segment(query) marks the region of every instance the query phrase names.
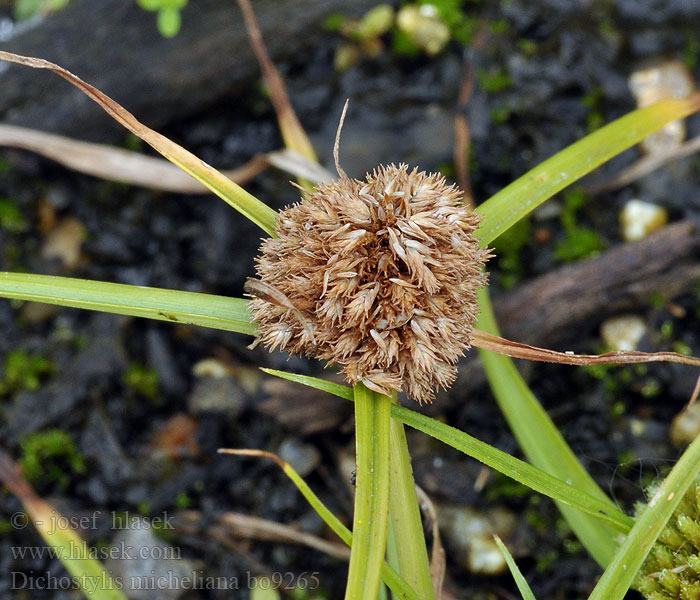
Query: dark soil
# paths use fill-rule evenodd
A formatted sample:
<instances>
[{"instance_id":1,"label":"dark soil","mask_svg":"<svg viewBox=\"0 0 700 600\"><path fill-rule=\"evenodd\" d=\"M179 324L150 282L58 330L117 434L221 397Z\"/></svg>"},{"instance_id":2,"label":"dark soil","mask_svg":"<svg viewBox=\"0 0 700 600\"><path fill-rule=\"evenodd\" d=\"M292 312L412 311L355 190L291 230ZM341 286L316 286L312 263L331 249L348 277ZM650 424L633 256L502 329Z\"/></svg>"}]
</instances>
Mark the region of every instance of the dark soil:
<instances>
[{"instance_id":1,"label":"dark soil","mask_svg":"<svg viewBox=\"0 0 700 600\"><path fill-rule=\"evenodd\" d=\"M163 532L202 576L237 578L240 590L188 590L183 598L245 598L247 574L318 572L323 598L341 597L346 569L343 562L302 546L213 535L211 526L222 512L234 511L296 526L321 536L332 537L285 476L271 462L216 455L220 447L282 450L309 462L305 479L334 512L349 522L352 506L345 464L354 447L350 412L340 399L320 399L323 408L294 419L293 407L309 399L307 391L270 382L254 369L263 366L317 374L321 365L245 347L251 340L236 334L66 309L33 316L23 307L0 301L0 356L19 350L51 361L37 389L10 388L0 400L1 448L19 460L29 435L56 429L68 431L86 466L75 471L63 458L54 459L67 477L60 482L45 473L33 482L38 493L65 515L99 514L100 527L82 532L91 544L108 544L116 536L109 523L113 511L154 518L186 509L200 512L200 524ZM388 49L341 74L333 70L333 53L342 40L329 32L318 47L280 62L293 104L326 165L332 165L331 146L343 102L351 98L341 146L341 164L350 175L360 177L379 163L405 162L452 175L453 121L463 74L505 72L511 83L499 91L485 91L484 77L476 76L466 112L471 134L473 196L480 202L545 158L585 135L594 120L610 121L635 107L626 80L633 69L667 57L685 60L699 82L700 2L682 1L513 0L465 5L483 25L470 48L454 42L437 58L399 56ZM216 198L158 194L80 176L26 152L1 150L0 197L12 199L28 226L23 231L0 230L2 270L26 271L237 296L251 270L261 232ZM680 456L667 437L670 422L687 401L694 374L672 366L611 370L603 380L576 368L522 365L533 390L598 483L628 511L644 496L644 487ZM574 538L550 501L532 494L493 472L479 492L474 487L482 465L414 432L408 432L417 481L438 504L468 505L487 512L501 506L519 517L510 542L538 600L586 598L601 571ZM282 147L273 112L257 81L206 112L173 116L164 132L219 168L237 167L255 154ZM672 220L700 219L700 161L691 156L615 192L592 196L577 215L580 224L594 229L608 248L621 243L616 216L626 200L635 197L665 205ZM11 573L62 575L56 559L17 557L12 548L42 545L34 530L12 528L10 518L22 507L9 492L0 489L0 595L4 598L75 598L74 591L15 590ZM508 452L522 456L486 387L466 398L458 385L423 410ZM638 309L650 327L646 350L680 341L700 355L699 296L690 294ZM516 270L492 261L492 294L560 266L553 249L564 234L556 217L534 221L533 228L547 233L524 243ZM49 206L59 218L76 217L87 230L80 263L70 270L41 256L39 206ZM447 591L457 598L518 598L511 577L468 574L457 553L448 551ZM212 396L192 373L193 364L215 356L233 369L220 407L203 406ZM288 176L269 170L248 186L251 192L278 209L299 197ZM599 319L566 333L576 351L594 351L600 348ZM157 393L124 382L134 364L157 373ZM596 175L601 178L631 163L640 155L635 148L614 160ZM688 138L700 133L700 119L690 118Z\"/></svg>"}]
</instances>

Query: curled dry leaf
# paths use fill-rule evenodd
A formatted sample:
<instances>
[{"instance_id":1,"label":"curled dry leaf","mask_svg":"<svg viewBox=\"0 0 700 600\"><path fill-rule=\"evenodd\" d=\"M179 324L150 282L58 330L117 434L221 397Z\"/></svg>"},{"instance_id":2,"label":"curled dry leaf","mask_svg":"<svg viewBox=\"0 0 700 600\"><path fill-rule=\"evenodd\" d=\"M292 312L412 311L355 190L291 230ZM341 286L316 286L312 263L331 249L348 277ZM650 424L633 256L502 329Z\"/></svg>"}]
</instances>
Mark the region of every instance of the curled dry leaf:
<instances>
[{"instance_id":1,"label":"curled dry leaf","mask_svg":"<svg viewBox=\"0 0 700 600\"><path fill-rule=\"evenodd\" d=\"M582 355L571 352L560 352L511 341L474 328L472 335L472 345L486 350L493 351L514 358L573 365L618 364L626 364L652 362L671 362L700 367L700 358L680 354L673 352L658 352L650 353L635 351L621 351L609 352L599 355Z\"/></svg>"},{"instance_id":2,"label":"curled dry leaf","mask_svg":"<svg viewBox=\"0 0 700 600\"><path fill-rule=\"evenodd\" d=\"M171 162L199 181L214 193L270 234L273 233L277 216L276 212L226 177L221 173L185 149L161 134L151 129L139 121L127 110L96 88L60 66L42 59L17 55L0 50L0 60L35 68L48 70L58 75L79 89L94 101L114 119L128 130L145 141Z\"/></svg>"},{"instance_id":3,"label":"curled dry leaf","mask_svg":"<svg viewBox=\"0 0 700 600\"><path fill-rule=\"evenodd\" d=\"M49 158L75 171L101 178L163 191L194 194L209 193L208 189L201 183L176 166L165 160L110 146L86 142L27 128L0 124L0 145L28 150ZM234 170L222 171L223 175L240 184L247 182L267 167L268 162L263 155L253 157L246 165Z\"/></svg>"}]
</instances>

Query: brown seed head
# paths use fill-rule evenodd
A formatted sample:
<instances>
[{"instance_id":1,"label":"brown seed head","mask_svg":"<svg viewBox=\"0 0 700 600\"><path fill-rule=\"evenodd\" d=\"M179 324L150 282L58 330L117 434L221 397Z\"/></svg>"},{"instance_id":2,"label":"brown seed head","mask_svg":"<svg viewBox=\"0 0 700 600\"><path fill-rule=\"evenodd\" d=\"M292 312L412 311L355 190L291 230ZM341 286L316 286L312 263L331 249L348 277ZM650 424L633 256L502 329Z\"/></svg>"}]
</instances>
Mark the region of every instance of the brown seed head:
<instances>
[{"instance_id":1,"label":"brown seed head","mask_svg":"<svg viewBox=\"0 0 700 600\"><path fill-rule=\"evenodd\" d=\"M256 267L260 280L250 280L246 289L253 297L251 304L253 317L259 326L259 341L269 348L304 354L338 364L350 383L363 382L367 387L382 393L403 389L418 402L432 401L435 387L448 387L455 380L455 362L470 345L470 336L476 316L476 290L487 282L483 267L490 254L472 235L481 218L461 204L462 193L454 186L448 186L440 175L408 170L407 165L379 167L363 181L346 178L322 185L305 199L281 212L274 238L263 240Z\"/></svg>"}]
</instances>

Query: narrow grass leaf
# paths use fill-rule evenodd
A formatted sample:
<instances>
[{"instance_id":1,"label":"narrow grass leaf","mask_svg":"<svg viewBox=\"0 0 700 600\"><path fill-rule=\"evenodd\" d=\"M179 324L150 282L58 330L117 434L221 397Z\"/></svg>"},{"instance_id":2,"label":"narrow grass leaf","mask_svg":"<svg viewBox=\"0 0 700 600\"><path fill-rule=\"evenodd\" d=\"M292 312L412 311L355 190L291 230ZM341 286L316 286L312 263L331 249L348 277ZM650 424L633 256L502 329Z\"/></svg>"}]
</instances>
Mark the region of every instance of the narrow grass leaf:
<instances>
[{"instance_id":1,"label":"narrow grass leaf","mask_svg":"<svg viewBox=\"0 0 700 600\"><path fill-rule=\"evenodd\" d=\"M437 439L538 492L568 505L575 509L609 524L616 531L627 533L635 521L620 511L603 494L602 498L585 492L561 478L551 475L538 468L518 459L455 428L396 404L391 404L391 416L405 424ZM330 393L348 400L353 400L353 389L346 386L311 377L269 369L261 369L266 373Z\"/></svg>"},{"instance_id":2,"label":"narrow grass leaf","mask_svg":"<svg viewBox=\"0 0 700 600\"><path fill-rule=\"evenodd\" d=\"M518 567L509 551L498 535L494 535L494 539L505 560L523 599L524 600L535 600L535 597L530 588L527 582Z\"/></svg>"},{"instance_id":3,"label":"narrow grass leaf","mask_svg":"<svg viewBox=\"0 0 700 600\"><path fill-rule=\"evenodd\" d=\"M485 246L550 197L613 157L642 140L646 136L668 123L691 114L700 108L700 92L681 99L666 99L650 106L633 111L583 138L543 162L504 188L476 209L484 218L476 234Z\"/></svg>"},{"instance_id":4,"label":"narrow grass leaf","mask_svg":"<svg viewBox=\"0 0 700 600\"><path fill-rule=\"evenodd\" d=\"M390 506L389 513L395 545L399 549L396 554L399 573L424 600L432 600L435 596L424 532L403 423L395 419L391 419L390 426Z\"/></svg>"},{"instance_id":5,"label":"narrow grass leaf","mask_svg":"<svg viewBox=\"0 0 700 600\"><path fill-rule=\"evenodd\" d=\"M259 226L270 235L274 235L277 213L252 195L194 155L169 139L141 123L127 110L100 91L65 69L46 60L18 55L0 50L0 60L6 61L34 68L48 70L62 77L80 90L93 100L113 118L132 133L145 141L166 158L196 179L229 204Z\"/></svg>"},{"instance_id":6,"label":"narrow grass leaf","mask_svg":"<svg viewBox=\"0 0 700 600\"><path fill-rule=\"evenodd\" d=\"M643 562L674 511L700 471L700 435L691 443L650 500L647 506L636 520L635 525L629 533L595 587L588 600L620 600L625 596Z\"/></svg>"},{"instance_id":7,"label":"narrow grass leaf","mask_svg":"<svg viewBox=\"0 0 700 600\"><path fill-rule=\"evenodd\" d=\"M313 509L343 542L348 546L352 547L352 533L323 503L315 494L298 473L285 461L273 453L257 450L220 449L218 453L245 456L249 456L269 458L274 461L294 484ZM408 600L418 600L419 596L410 587L395 570L385 563L383 563L381 572L383 580L397 598Z\"/></svg>"},{"instance_id":8,"label":"narrow grass leaf","mask_svg":"<svg viewBox=\"0 0 700 600\"><path fill-rule=\"evenodd\" d=\"M50 304L147 318L175 323L189 324L254 335L257 327L251 322L245 299L197 293L44 275L0 272L0 297L45 303Z\"/></svg>"},{"instance_id":9,"label":"narrow grass leaf","mask_svg":"<svg viewBox=\"0 0 700 600\"><path fill-rule=\"evenodd\" d=\"M353 522L353 541L345 596L346 600L376 599L381 582L381 567L385 555L389 505L390 457L389 450L390 434L389 430L391 399L368 389L361 382L354 386L356 450L356 483Z\"/></svg>"},{"instance_id":10,"label":"narrow grass leaf","mask_svg":"<svg viewBox=\"0 0 700 600\"><path fill-rule=\"evenodd\" d=\"M481 360L494 395L505 418L529 461L537 467L564 481L571 483L573 487L607 504L611 502L579 462L556 427L527 386L510 359L497 353L479 349ZM581 542L601 566L605 567L612 558L617 546L615 541L616 533L614 529L592 515L573 510L567 506L559 504L559 508ZM479 296L480 314L477 326L487 332L495 335L499 334L487 290L481 290Z\"/></svg>"},{"instance_id":11,"label":"narrow grass leaf","mask_svg":"<svg viewBox=\"0 0 700 600\"><path fill-rule=\"evenodd\" d=\"M93 557L94 553L74 530L60 524L69 522L48 503L39 498L27 481L20 476L18 468L5 453L0 452L0 480L21 502L28 515L28 519L33 524L44 541L51 549L51 553L46 555L58 558L71 577L72 581L78 586L86 598L94 600L127 600L118 585L101 563Z\"/></svg>"}]
</instances>

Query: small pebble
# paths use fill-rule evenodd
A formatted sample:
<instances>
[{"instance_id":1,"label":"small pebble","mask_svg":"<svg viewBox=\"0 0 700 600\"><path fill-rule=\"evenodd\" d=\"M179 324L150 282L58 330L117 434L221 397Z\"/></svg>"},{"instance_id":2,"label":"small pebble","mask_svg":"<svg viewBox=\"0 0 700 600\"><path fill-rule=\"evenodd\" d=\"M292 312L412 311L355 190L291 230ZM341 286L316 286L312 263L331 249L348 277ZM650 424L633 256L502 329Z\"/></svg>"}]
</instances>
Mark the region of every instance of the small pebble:
<instances>
[{"instance_id":1,"label":"small pebble","mask_svg":"<svg viewBox=\"0 0 700 600\"><path fill-rule=\"evenodd\" d=\"M636 349L640 341L646 332L647 328L645 321L641 317L634 315L621 315L607 319L601 324L600 331L600 335L606 346L615 351L632 351Z\"/></svg>"},{"instance_id":2,"label":"small pebble","mask_svg":"<svg viewBox=\"0 0 700 600\"><path fill-rule=\"evenodd\" d=\"M434 12L429 9L429 5L407 5L400 9L397 15L396 22L399 29L410 36L412 41L430 56L436 55L443 49L450 39L450 31L446 24L439 19Z\"/></svg>"},{"instance_id":3,"label":"small pebble","mask_svg":"<svg viewBox=\"0 0 700 600\"><path fill-rule=\"evenodd\" d=\"M232 377L215 377L207 376L198 380L188 398L188 409L191 415L198 415L216 413L230 417L237 417L245 407L245 400L243 391Z\"/></svg>"},{"instance_id":4,"label":"small pebble","mask_svg":"<svg viewBox=\"0 0 700 600\"><path fill-rule=\"evenodd\" d=\"M193 365L192 370L193 375L198 378L206 377L219 378L229 377L232 373L229 365L216 358L207 358L199 361Z\"/></svg>"},{"instance_id":5,"label":"small pebble","mask_svg":"<svg viewBox=\"0 0 700 600\"><path fill-rule=\"evenodd\" d=\"M469 572L477 574L494 575L504 572L506 568L505 560L498 549L492 537L494 533L507 540L515 528L515 516L507 510L497 507L491 510L488 515L467 506L442 506L438 507L438 518L440 530L446 544L455 555L456 560L466 567Z\"/></svg>"},{"instance_id":6,"label":"small pebble","mask_svg":"<svg viewBox=\"0 0 700 600\"><path fill-rule=\"evenodd\" d=\"M681 98L687 96L693 92L695 87L692 75L681 61L668 61L658 65L633 72L629 79L629 86L637 102L639 108L647 106L666 98ZM647 153L664 152L679 146L686 137L686 128L682 119L670 123L644 139L640 144L641 149Z\"/></svg>"},{"instance_id":7,"label":"small pebble","mask_svg":"<svg viewBox=\"0 0 700 600\"><path fill-rule=\"evenodd\" d=\"M684 448L690 444L700 433L700 403L696 402L675 416L671 424L669 435L671 441L674 446L680 449Z\"/></svg>"},{"instance_id":8,"label":"small pebble","mask_svg":"<svg viewBox=\"0 0 700 600\"><path fill-rule=\"evenodd\" d=\"M662 227L667 223L668 219L667 211L663 207L650 203L634 199L627 202L620 213L619 218L622 237L627 241L634 241L642 239L654 231Z\"/></svg>"},{"instance_id":9,"label":"small pebble","mask_svg":"<svg viewBox=\"0 0 700 600\"><path fill-rule=\"evenodd\" d=\"M72 217L67 217L59 222L47 235L42 246L41 254L44 259L48 260L57 259L68 269L74 269L78 264L81 257L81 247L86 235L85 228L81 222Z\"/></svg>"},{"instance_id":10,"label":"small pebble","mask_svg":"<svg viewBox=\"0 0 700 600\"><path fill-rule=\"evenodd\" d=\"M320 452L312 445L302 443L298 440L294 438L286 438L280 445L278 449L278 453L281 458L290 464L295 471L302 477L304 477L311 473L320 463L321 457Z\"/></svg>"},{"instance_id":11,"label":"small pebble","mask_svg":"<svg viewBox=\"0 0 700 600\"><path fill-rule=\"evenodd\" d=\"M187 586L181 583L185 581L191 582L198 573L190 562L181 557L180 549L165 543L154 534L150 527L151 521L145 518L138 518L134 515L129 515L115 522L115 527L120 527L114 539L105 566L115 579L121 582L125 594L132 600L177 600L188 593ZM165 523L164 529L171 529L166 533L173 533L173 527L168 520L171 517L158 515Z\"/></svg>"}]
</instances>

